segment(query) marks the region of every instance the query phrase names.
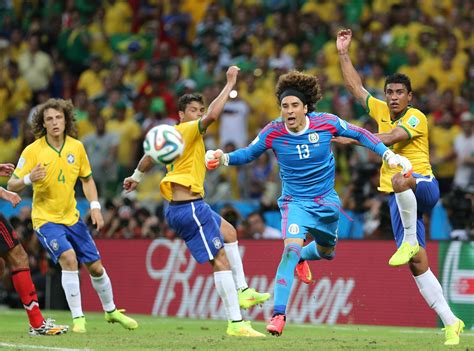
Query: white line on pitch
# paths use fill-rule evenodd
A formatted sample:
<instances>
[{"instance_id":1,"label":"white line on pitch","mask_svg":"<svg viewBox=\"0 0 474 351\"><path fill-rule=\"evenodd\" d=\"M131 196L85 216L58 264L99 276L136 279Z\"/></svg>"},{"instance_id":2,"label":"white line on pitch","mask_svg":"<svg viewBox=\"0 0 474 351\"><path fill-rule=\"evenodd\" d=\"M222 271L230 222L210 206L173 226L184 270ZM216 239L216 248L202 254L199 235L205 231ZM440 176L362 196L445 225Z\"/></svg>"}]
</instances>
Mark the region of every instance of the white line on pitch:
<instances>
[{"instance_id":1,"label":"white line on pitch","mask_svg":"<svg viewBox=\"0 0 474 351\"><path fill-rule=\"evenodd\" d=\"M46 350L68 351L94 351L91 349L78 349L66 348L56 347L40 346L36 345L20 344L16 344L0 342L0 347L17 348L39 349Z\"/></svg>"}]
</instances>

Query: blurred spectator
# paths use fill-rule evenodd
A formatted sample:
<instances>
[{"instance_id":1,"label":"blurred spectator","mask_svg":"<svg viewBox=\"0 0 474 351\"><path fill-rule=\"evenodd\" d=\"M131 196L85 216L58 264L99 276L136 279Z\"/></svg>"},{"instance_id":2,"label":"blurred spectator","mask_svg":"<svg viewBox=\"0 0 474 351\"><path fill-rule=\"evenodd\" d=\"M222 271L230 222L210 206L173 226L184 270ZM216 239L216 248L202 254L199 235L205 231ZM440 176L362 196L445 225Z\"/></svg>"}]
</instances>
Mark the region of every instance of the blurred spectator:
<instances>
[{"instance_id":1,"label":"blurred spectator","mask_svg":"<svg viewBox=\"0 0 474 351\"><path fill-rule=\"evenodd\" d=\"M8 101L7 108L9 115L15 115L17 111L24 108L30 104L32 97L32 92L27 82L24 78L20 76L18 65L15 61L10 61L8 65L8 70L6 76L1 78L6 81L9 86L10 94ZM0 116L0 122L2 119Z\"/></svg>"},{"instance_id":2,"label":"blurred spectator","mask_svg":"<svg viewBox=\"0 0 474 351\"><path fill-rule=\"evenodd\" d=\"M69 27L63 29L58 39L58 48L62 56L68 64L71 71L76 74L81 73L87 66L90 55L90 46L91 40L88 29L81 19L79 11L72 9Z\"/></svg>"},{"instance_id":3,"label":"blurred spectator","mask_svg":"<svg viewBox=\"0 0 474 351\"><path fill-rule=\"evenodd\" d=\"M462 132L454 138L454 150L456 154L456 168L454 180L454 186L474 194L474 117L472 113L467 111L461 114L460 120Z\"/></svg>"},{"instance_id":4,"label":"blurred spectator","mask_svg":"<svg viewBox=\"0 0 474 351\"><path fill-rule=\"evenodd\" d=\"M99 194L107 199L112 198L116 192L117 182L117 159L119 140L118 134L110 133L106 130L106 121L98 115L94 121L96 129L95 133L87 134L82 140L87 152L91 166L96 182Z\"/></svg>"},{"instance_id":5,"label":"blurred spectator","mask_svg":"<svg viewBox=\"0 0 474 351\"><path fill-rule=\"evenodd\" d=\"M456 167L456 153L454 147L454 141L456 137L460 132L459 127L453 124L453 117L451 111L445 111L442 115L440 120L431 128L430 133L431 162L434 169L434 173L439 183L440 192L442 196L448 193L451 189Z\"/></svg>"},{"instance_id":6,"label":"blurred spectator","mask_svg":"<svg viewBox=\"0 0 474 351\"><path fill-rule=\"evenodd\" d=\"M33 93L47 88L49 84L49 80L53 73L53 64L50 55L40 50L39 45L39 36L31 35L28 41L28 50L21 54L18 60L19 69L23 77L28 83Z\"/></svg>"},{"instance_id":7,"label":"blurred spectator","mask_svg":"<svg viewBox=\"0 0 474 351\"><path fill-rule=\"evenodd\" d=\"M453 191L443 198L443 204L445 205L452 229L450 236L452 239L459 240L474 240L474 229L473 225L474 221L474 193L471 189L467 191L456 187Z\"/></svg>"},{"instance_id":8,"label":"blurred spectator","mask_svg":"<svg viewBox=\"0 0 474 351\"><path fill-rule=\"evenodd\" d=\"M18 160L20 152L21 152L22 138L13 136L13 129L12 122L9 120L0 123L0 163L9 163L16 164ZM8 177L0 177L0 185L5 185L8 180Z\"/></svg>"},{"instance_id":9,"label":"blurred spectator","mask_svg":"<svg viewBox=\"0 0 474 351\"><path fill-rule=\"evenodd\" d=\"M254 239L282 239L282 235L280 231L272 227L266 225L265 220L262 213L258 212L253 212L249 214L247 218L248 228L250 236Z\"/></svg>"},{"instance_id":10,"label":"blurred spectator","mask_svg":"<svg viewBox=\"0 0 474 351\"><path fill-rule=\"evenodd\" d=\"M114 106L113 118L106 123L106 130L117 135L119 139L118 150L118 179L123 179L127 176L132 173L135 165L138 152L138 146L141 136L140 126L131 118L126 118L126 106L124 102L118 101Z\"/></svg>"},{"instance_id":11,"label":"blurred spectator","mask_svg":"<svg viewBox=\"0 0 474 351\"><path fill-rule=\"evenodd\" d=\"M102 59L97 56L91 56L90 60L90 64L89 68L83 71L80 76L77 85L77 89L85 91L89 99L93 99L98 97L104 93L103 79L109 72L102 68Z\"/></svg>"},{"instance_id":12,"label":"blurred spectator","mask_svg":"<svg viewBox=\"0 0 474 351\"><path fill-rule=\"evenodd\" d=\"M109 36L116 34L123 34L130 33L131 29L132 16L133 14L132 9L128 1L122 0L105 0L105 12L104 21L105 33Z\"/></svg>"},{"instance_id":13,"label":"blurred spectator","mask_svg":"<svg viewBox=\"0 0 474 351\"><path fill-rule=\"evenodd\" d=\"M229 100L225 105L222 113L219 119L219 141L221 146L231 143L233 144L238 148L244 147L248 145L248 117L250 110L248 104L237 95L234 99Z\"/></svg>"}]
</instances>

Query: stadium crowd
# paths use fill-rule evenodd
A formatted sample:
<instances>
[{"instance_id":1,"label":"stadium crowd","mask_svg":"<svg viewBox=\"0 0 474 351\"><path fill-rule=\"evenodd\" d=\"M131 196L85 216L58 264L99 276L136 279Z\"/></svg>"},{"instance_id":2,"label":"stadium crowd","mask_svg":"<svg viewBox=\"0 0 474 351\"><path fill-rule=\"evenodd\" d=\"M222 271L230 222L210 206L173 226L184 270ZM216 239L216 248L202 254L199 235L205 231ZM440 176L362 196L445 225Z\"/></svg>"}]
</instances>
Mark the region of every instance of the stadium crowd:
<instances>
[{"instance_id":1,"label":"stadium crowd","mask_svg":"<svg viewBox=\"0 0 474 351\"><path fill-rule=\"evenodd\" d=\"M178 122L177 99L182 93L201 91L208 104L218 94L229 64L241 67L237 97L227 103L218 123L210 128L206 136L206 148L221 148L227 152L248 144L265 124L280 114L273 89L278 75L294 69L317 75L324 94L316 109L330 112L374 132L376 125L345 89L335 46L335 35L340 28L352 28L354 35L351 57L371 94L383 98L384 77L397 71L411 76L414 93L413 105L427 114L430 124L431 161L440 184L443 201L458 237L466 239L472 234L474 191L473 153L474 99L474 39L471 28L474 17L474 3L469 1L363 0L358 1L326 0L229 0L213 1L107 0L94 2L83 0L3 1L0 7L0 163L16 163L23 148L34 140L30 125L35 106L51 97L70 99L74 102L79 139L84 142L104 206L105 227L94 235L99 238L138 238L175 237L163 219L163 201L158 189L164 170L155 166L154 176L146 177L138 190L127 197L122 196L122 181L133 169L142 154L142 141L149 128L162 123L174 124ZM341 195L344 208L364 218L364 237L391 238L386 199L376 191L381 159L365 149L334 145L337 162L337 190ZM275 210L281 187L273 154L267 153L247 167L221 169L207 174L206 198L208 202L259 201L261 211ZM44 254L35 241L26 206L19 216L12 219L39 271L44 270ZM265 235L230 205L222 210L238 225L240 238L261 238Z\"/></svg>"}]
</instances>

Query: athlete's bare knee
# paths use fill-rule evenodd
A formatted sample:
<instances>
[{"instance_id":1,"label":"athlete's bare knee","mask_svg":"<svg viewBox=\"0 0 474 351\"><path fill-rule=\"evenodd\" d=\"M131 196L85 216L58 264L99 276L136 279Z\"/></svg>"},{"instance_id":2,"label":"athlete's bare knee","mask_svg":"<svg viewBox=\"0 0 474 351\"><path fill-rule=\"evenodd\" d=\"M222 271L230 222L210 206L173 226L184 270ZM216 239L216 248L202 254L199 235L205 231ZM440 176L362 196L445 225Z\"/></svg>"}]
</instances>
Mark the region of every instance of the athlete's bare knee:
<instances>
[{"instance_id":1,"label":"athlete's bare knee","mask_svg":"<svg viewBox=\"0 0 474 351\"><path fill-rule=\"evenodd\" d=\"M64 252L60 255L59 260L60 265L63 270L71 270L73 271L78 270L78 265L77 258L75 252L71 249Z\"/></svg>"},{"instance_id":2,"label":"athlete's bare knee","mask_svg":"<svg viewBox=\"0 0 474 351\"><path fill-rule=\"evenodd\" d=\"M401 192L409 189L410 187L408 180L401 174L399 172L392 177L392 185L395 192Z\"/></svg>"},{"instance_id":3,"label":"athlete's bare knee","mask_svg":"<svg viewBox=\"0 0 474 351\"><path fill-rule=\"evenodd\" d=\"M16 271L14 270L29 268L28 256L21 244L18 244L12 249L8 251L5 257L6 261L7 264L12 271Z\"/></svg>"},{"instance_id":4,"label":"athlete's bare knee","mask_svg":"<svg viewBox=\"0 0 474 351\"><path fill-rule=\"evenodd\" d=\"M223 219L222 220L220 229L223 236L224 240L225 243L229 243L236 242L237 240L237 232L235 228L229 223Z\"/></svg>"},{"instance_id":5,"label":"athlete's bare knee","mask_svg":"<svg viewBox=\"0 0 474 351\"><path fill-rule=\"evenodd\" d=\"M224 250L220 249L214 259L210 261L214 271L221 271L230 270L230 265Z\"/></svg>"},{"instance_id":6,"label":"athlete's bare knee","mask_svg":"<svg viewBox=\"0 0 474 351\"><path fill-rule=\"evenodd\" d=\"M95 277L99 277L103 275L104 271L102 264L100 260L98 260L94 262L86 265L91 276Z\"/></svg>"}]
</instances>

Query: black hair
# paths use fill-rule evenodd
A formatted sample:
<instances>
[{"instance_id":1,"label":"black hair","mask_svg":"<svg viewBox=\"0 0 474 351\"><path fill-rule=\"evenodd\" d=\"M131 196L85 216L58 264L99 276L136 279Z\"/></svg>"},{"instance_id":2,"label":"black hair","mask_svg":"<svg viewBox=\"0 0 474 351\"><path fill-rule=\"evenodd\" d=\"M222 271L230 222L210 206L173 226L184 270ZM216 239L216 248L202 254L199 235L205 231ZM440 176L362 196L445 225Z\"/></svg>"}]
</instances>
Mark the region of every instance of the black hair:
<instances>
[{"instance_id":1,"label":"black hair","mask_svg":"<svg viewBox=\"0 0 474 351\"><path fill-rule=\"evenodd\" d=\"M410 78L404 74L400 73L396 73L387 77L384 84L384 93L386 90L386 88L388 84L397 83L403 84L406 88L408 92L412 91Z\"/></svg>"},{"instance_id":2,"label":"black hair","mask_svg":"<svg viewBox=\"0 0 474 351\"><path fill-rule=\"evenodd\" d=\"M195 101L203 105L204 105L204 103L202 95L195 93L193 94L186 94L180 97L178 101L178 111L180 111L184 112L186 108L187 105L194 101Z\"/></svg>"}]
</instances>

